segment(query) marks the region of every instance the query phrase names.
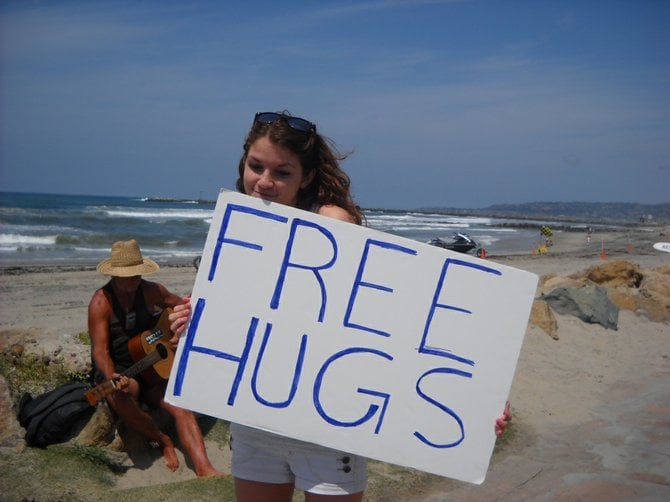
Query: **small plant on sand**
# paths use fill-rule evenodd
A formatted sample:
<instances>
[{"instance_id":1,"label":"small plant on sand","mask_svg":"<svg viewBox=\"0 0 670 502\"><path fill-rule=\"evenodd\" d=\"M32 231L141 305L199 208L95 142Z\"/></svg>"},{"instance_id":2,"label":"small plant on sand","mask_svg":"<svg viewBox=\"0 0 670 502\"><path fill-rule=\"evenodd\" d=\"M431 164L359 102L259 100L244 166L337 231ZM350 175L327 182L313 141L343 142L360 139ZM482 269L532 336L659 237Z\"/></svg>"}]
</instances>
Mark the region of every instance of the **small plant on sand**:
<instances>
[{"instance_id":1,"label":"small plant on sand","mask_svg":"<svg viewBox=\"0 0 670 502\"><path fill-rule=\"evenodd\" d=\"M80 342L80 343L84 345L89 346L91 345L91 341L89 333L86 331L82 331L75 335L76 340Z\"/></svg>"},{"instance_id":2,"label":"small plant on sand","mask_svg":"<svg viewBox=\"0 0 670 502\"><path fill-rule=\"evenodd\" d=\"M106 468L115 473L121 473L126 472L128 468L111 458L105 450L101 448L91 446L76 445L70 445L69 452L71 456L91 463L98 466Z\"/></svg>"},{"instance_id":3,"label":"small plant on sand","mask_svg":"<svg viewBox=\"0 0 670 502\"><path fill-rule=\"evenodd\" d=\"M202 416L199 420L201 428L207 440L213 441L221 445L228 445L230 441L229 426L229 422L221 419L215 419L211 417Z\"/></svg>"}]
</instances>

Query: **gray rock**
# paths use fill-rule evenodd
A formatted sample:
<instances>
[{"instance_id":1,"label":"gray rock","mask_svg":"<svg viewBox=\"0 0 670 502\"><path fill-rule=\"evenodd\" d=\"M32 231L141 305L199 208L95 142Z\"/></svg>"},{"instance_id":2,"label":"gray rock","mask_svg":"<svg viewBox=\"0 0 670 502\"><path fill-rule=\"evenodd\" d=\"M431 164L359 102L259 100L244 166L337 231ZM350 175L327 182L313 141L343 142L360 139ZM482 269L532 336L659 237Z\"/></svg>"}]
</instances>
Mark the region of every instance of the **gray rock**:
<instances>
[{"instance_id":1,"label":"gray rock","mask_svg":"<svg viewBox=\"0 0 670 502\"><path fill-rule=\"evenodd\" d=\"M560 314L574 315L585 322L601 325L608 329L617 330L619 308L609 299L606 288L593 284L587 284L581 287L559 287L542 297L553 310Z\"/></svg>"},{"instance_id":2,"label":"gray rock","mask_svg":"<svg viewBox=\"0 0 670 502\"><path fill-rule=\"evenodd\" d=\"M116 420L107 403L103 401L96 408L94 413L78 434L75 440L77 443L86 446L90 446L105 447L112 443L115 437L116 427Z\"/></svg>"},{"instance_id":3,"label":"gray rock","mask_svg":"<svg viewBox=\"0 0 670 502\"><path fill-rule=\"evenodd\" d=\"M25 446L24 437L25 431L20 425L16 417L16 410L13 403L8 384L5 378L0 375L0 447L15 447L20 448Z\"/></svg>"}]
</instances>

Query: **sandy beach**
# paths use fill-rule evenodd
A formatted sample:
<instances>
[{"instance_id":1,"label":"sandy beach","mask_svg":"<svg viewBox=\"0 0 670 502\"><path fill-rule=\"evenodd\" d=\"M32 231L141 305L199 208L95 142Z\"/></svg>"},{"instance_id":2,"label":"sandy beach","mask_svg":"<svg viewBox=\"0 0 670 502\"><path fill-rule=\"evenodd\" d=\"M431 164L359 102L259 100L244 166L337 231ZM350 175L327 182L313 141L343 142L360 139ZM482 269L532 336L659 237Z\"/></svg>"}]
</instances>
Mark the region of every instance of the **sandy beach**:
<instances>
[{"instance_id":1,"label":"sandy beach","mask_svg":"<svg viewBox=\"0 0 670 502\"><path fill-rule=\"evenodd\" d=\"M618 330L609 330L597 324L588 324L570 315L556 315L558 339L554 339L535 325L528 326L510 397L516 430L514 439L493 460L485 482L478 486L446 480L432 482L418 490L413 500L432 501L451 500L556 500L670 500L670 326L667 322L655 322L639 312L620 310ZM6 268L0 271L0 349L4 349L22 334L30 333L34 342L27 350L53 351L56 346L69 345L75 334L86 331L86 308L92 292L106 281L91 267L58 267ZM530 253L511 256L487 256L489 260L543 275L567 276L613 260L624 260L638 265L644 271L670 265L670 254L652 250L651 243L669 240L666 228L656 233L639 235L632 231L598 236L587 246L581 234L558 234L548 253L541 255ZM194 479L194 473L186 467L170 474L159 460L141 470L132 468L118 480L125 487ZM178 294L188 294L195 278L195 268L167 266L151 277ZM228 446L207 442L214 465L223 470L228 469Z\"/></svg>"}]
</instances>

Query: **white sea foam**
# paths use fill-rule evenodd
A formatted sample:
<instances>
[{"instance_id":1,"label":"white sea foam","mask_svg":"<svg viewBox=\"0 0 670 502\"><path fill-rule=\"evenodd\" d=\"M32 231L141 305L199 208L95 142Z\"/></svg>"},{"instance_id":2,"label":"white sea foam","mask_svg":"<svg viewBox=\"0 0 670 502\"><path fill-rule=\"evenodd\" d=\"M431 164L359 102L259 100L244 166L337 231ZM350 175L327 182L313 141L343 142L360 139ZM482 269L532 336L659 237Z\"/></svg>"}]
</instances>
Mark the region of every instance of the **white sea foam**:
<instances>
[{"instance_id":1,"label":"white sea foam","mask_svg":"<svg viewBox=\"0 0 670 502\"><path fill-rule=\"evenodd\" d=\"M134 210L108 209L105 212L108 216L113 217L148 219L201 219L205 220L212 217L213 210L170 210L170 209L158 211L144 210Z\"/></svg>"},{"instance_id":2,"label":"white sea foam","mask_svg":"<svg viewBox=\"0 0 670 502\"><path fill-rule=\"evenodd\" d=\"M491 220L487 218L471 217L458 217L445 215L417 213L399 214L382 214L374 213L366 216L367 222L370 227L385 231L389 231L402 232L407 230L416 231L438 231L446 229L464 229L489 225Z\"/></svg>"},{"instance_id":3,"label":"white sea foam","mask_svg":"<svg viewBox=\"0 0 670 502\"><path fill-rule=\"evenodd\" d=\"M166 249L148 248L142 251L144 255L150 257L155 260L159 261L163 259L172 258L192 258L200 254L201 254L201 250L186 249L182 250L172 248Z\"/></svg>"},{"instance_id":4,"label":"white sea foam","mask_svg":"<svg viewBox=\"0 0 670 502\"><path fill-rule=\"evenodd\" d=\"M478 237L478 244L483 247L487 248L493 245L501 239L489 235L486 235Z\"/></svg>"},{"instance_id":5,"label":"white sea foam","mask_svg":"<svg viewBox=\"0 0 670 502\"><path fill-rule=\"evenodd\" d=\"M170 205L146 204L147 199L125 198L120 202L115 198L87 196L51 196L47 199L26 197L18 201L24 206L0 208L0 263L10 263L14 260L46 262L64 260L92 262L108 257L111 244L114 240L133 238L140 239L144 255L166 262L174 260L188 261L200 254L213 218L213 208L192 204ZM494 252L530 248L538 232L532 230L500 226L513 224L513 220L470 216L461 216L431 212L370 210L365 212L367 224L371 228L422 242L438 237L448 241L455 232L466 233L489 251Z\"/></svg>"},{"instance_id":6,"label":"white sea foam","mask_svg":"<svg viewBox=\"0 0 670 502\"><path fill-rule=\"evenodd\" d=\"M100 247L96 248L76 246L73 248L77 253L96 254L100 254L100 253L108 255L110 250L109 247Z\"/></svg>"},{"instance_id":7,"label":"white sea foam","mask_svg":"<svg viewBox=\"0 0 670 502\"><path fill-rule=\"evenodd\" d=\"M373 228L384 231L397 232L405 232L409 231L420 232L429 232L433 231L435 232L446 231L465 228L469 228L469 226L465 224L451 224L431 225L411 224L406 225L370 226Z\"/></svg>"},{"instance_id":8,"label":"white sea foam","mask_svg":"<svg viewBox=\"0 0 670 502\"><path fill-rule=\"evenodd\" d=\"M53 224L52 225L38 224L17 224L11 223L0 225L3 235L9 234L18 235L44 234L49 235L66 235L70 234L81 233L81 230L73 227Z\"/></svg>"},{"instance_id":9,"label":"white sea foam","mask_svg":"<svg viewBox=\"0 0 670 502\"><path fill-rule=\"evenodd\" d=\"M13 246L17 247L28 246L50 246L55 244L57 236L56 235L50 236L36 236L16 234L0 234L0 247L4 248Z\"/></svg>"}]
</instances>

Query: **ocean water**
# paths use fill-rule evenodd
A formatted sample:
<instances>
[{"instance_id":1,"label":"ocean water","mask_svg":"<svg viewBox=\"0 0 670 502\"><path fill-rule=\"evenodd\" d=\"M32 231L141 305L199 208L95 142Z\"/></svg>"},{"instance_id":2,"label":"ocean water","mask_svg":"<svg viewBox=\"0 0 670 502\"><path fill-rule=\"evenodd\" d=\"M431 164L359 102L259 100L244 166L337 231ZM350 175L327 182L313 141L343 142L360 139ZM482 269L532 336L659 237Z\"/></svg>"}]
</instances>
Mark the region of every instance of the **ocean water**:
<instances>
[{"instance_id":1,"label":"ocean water","mask_svg":"<svg viewBox=\"0 0 670 502\"><path fill-rule=\"evenodd\" d=\"M151 201L144 198L16 193L0 192L0 266L12 266L36 264L94 264L109 256L111 245L116 240L138 239L144 255L162 263L189 263L202 252L214 208L212 204L189 201ZM368 226L386 232L422 242L435 238L449 239L455 232L463 232L469 235L490 253L503 254L530 250L539 243L539 232L531 228L513 228L514 220L476 217L456 216L434 212L367 210L365 214Z\"/></svg>"}]
</instances>

